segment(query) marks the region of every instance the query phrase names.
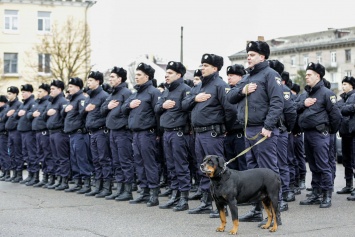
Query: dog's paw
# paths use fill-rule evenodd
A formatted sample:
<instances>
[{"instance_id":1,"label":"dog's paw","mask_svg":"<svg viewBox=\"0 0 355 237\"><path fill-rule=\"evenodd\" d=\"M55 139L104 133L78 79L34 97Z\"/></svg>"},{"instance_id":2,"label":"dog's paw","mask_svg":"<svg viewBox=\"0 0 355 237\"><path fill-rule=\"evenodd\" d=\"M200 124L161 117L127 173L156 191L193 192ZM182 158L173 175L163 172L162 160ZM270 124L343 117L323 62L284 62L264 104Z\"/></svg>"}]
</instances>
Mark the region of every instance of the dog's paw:
<instances>
[{"instance_id":1,"label":"dog's paw","mask_svg":"<svg viewBox=\"0 0 355 237\"><path fill-rule=\"evenodd\" d=\"M277 231L277 227L272 227L272 229L271 227L269 231L272 232L276 232Z\"/></svg>"},{"instance_id":2,"label":"dog's paw","mask_svg":"<svg viewBox=\"0 0 355 237\"><path fill-rule=\"evenodd\" d=\"M229 235L236 235L237 234L237 230L231 229L233 230L229 231Z\"/></svg>"},{"instance_id":3,"label":"dog's paw","mask_svg":"<svg viewBox=\"0 0 355 237\"><path fill-rule=\"evenodd\" d=\"M262 225L261 228L263 229L267 229L271 226L269 225Z\"/></svg>"},{"instance_id":4,"label":"dog's paw","mask_svg":"<svg viewBox=\"0 0 355 237\"><path fill-rule=\"evenodd\" d=\"M226 227L218 227L216 230L216 232L224 232L225 228Z\"/></svg>"}]
</instances>

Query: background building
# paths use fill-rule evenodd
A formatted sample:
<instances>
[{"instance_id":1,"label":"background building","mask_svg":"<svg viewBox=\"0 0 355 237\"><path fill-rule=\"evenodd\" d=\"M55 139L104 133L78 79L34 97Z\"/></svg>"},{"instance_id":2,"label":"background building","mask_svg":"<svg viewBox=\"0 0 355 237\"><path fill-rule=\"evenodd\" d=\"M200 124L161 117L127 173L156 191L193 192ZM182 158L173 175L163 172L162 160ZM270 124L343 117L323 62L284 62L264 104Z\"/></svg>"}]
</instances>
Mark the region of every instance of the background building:
<instances>
[{"instance_id":1,"label":"background building","mask_svg":"<svg viewBox=\"0 0 355 237\"><path fill-rule=\"evenodd\" d=\"M349 27L351 28L335 29L329 29L325 31L299 35L282 37L266 41L270 46L271 56L268 58L280 60L285 66L285 71L289 71L291 79L292 79L298 83L304 81L303 75L308 63L311 62L317 62L322 64L326 69L325 78L331 82L332 88L336 93L341 92L341 82L344 76L349 76L354 75L355 59L355 27ZM240 64L247 65L247 55L245 50L243 50L228 57L234 65L236 63Z\"/></svg>"},{"instance_id":2,"label":"background building","mask_svg":"<svg viewBox=\"0 0 355 237\"><path fill-rule=\"evenodd\" d=\"M71 77L76 76L85 78L91 67L90 62L90 45L89 30L87 24L88 9L95 3L94 1L80 0L0 0L0 93L4 94L8 86L12 85L19 86L26 83L32 83L35 89L41 82L48 82L53 79L60 79L65 82Z\"/></svg>"}]
</instances>

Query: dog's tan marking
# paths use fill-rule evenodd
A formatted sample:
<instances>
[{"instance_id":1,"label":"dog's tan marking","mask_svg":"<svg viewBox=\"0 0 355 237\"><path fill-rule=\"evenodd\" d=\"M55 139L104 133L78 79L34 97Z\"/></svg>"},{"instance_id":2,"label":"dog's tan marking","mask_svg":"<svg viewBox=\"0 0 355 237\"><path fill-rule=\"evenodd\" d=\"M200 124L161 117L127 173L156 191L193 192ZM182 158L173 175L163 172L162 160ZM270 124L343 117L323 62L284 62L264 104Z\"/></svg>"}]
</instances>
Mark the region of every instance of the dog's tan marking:
<instances>
[{"instance_id":1,"label":"dog's tan marking","mask_svg":"<svg viewBox=\"0 0 355 237\"><path fill-rule=\"evenodd\" d=\"M229 234L233 235L237 234L239 225L239 220L234 220L233 223L233 227L230 231Z\"/></svg>"},{"instance_id":2,"label":"dog's tan marking","mask_svg":"<svg viewBox=\"0 0 355 237\"><path fill-rule=\"evenodd\" d=\"M266 203L262 202L263 205L268 217L268 220L266 224L261 226L261 228L266 229L268 229L270 227L272 219L272 213L270 209L270 208L271 207L264 204Z\"/></svg>"},{"instance_id":3,"label":"dog's tan marking","mask_svg":"<svg viewBox=\"0 0 355 237\"><path fill-rule=\"evenodd\" d=\"M226 216L224 208L223 210L219 211L220 218L221 222L220 226L215 230L218 232L224 232L227 221L226 223Z\"/></svg>"}]
</instances>

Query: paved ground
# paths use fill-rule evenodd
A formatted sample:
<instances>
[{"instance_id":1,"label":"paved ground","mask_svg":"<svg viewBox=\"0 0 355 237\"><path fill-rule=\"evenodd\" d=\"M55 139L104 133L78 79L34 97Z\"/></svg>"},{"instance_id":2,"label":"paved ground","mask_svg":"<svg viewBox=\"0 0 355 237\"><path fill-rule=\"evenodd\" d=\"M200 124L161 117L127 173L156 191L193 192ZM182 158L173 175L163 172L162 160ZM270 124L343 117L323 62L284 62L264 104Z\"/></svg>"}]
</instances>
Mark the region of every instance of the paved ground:
<instances>
[{"instance_id":1,"label":"paved ground","mask_svg":"<svg viewBox=\"0 0 355 237\"><path fill-rule=\"evenodd\" d=\"M110 201L76 194L38 188L28 187L24 185L0 182L0 236L76 236L116 236L123 237L128 236L185 237L228 236L228 232L220 233L215 232L215 228L219 225L219 219L211 219L206 215L190 215L185 212L176 213L171 210L161 210L156 207L149 208L144 205L133 205L123 202ZM321 209L317 206L300 206L299 201L305 198L306 191L296 197L296 202L289 203L289 211L282 213L282 220L283 224L275 234L257 227L257 223L240 223L238 235L243 236L355 236L355 220L354 216L355 202L346 201L346 195L333 194L333 206L328 209ZM342 165L337 165L337 175L335 189L338 190L344 186ZM249 210L251 206L240 206L238 214L242 214ZM190 201L190 208L198 205L198 201ZM227 231L231 228L231 220L228 216ZM168 198L160 198L161 203L166 202ZM308 186L311 178L307 176Z\"/></svg>"}]
</instances>

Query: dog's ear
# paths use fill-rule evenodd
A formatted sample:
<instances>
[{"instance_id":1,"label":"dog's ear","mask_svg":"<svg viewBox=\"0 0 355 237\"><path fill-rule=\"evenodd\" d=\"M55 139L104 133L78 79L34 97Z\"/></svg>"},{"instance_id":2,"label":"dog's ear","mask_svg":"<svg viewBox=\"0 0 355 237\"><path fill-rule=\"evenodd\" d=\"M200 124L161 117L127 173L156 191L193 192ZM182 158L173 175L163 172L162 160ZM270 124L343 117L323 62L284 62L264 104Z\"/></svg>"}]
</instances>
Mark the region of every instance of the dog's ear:
<instances>
[{"instance_id":1,"label":"dog's ear","mask_svg":"<svg viewBox=\"0 0 355 237\"><path fill-rule=\"evenodd\" d=\"M210 157L210 155L208 155L204 157L203 162L206 162Z\"/></svg>"},{"instance_id":2,"label":"dog's ear","mask_svg":"<svg viewBox=\"0 0 355 237\"><path fill-rule=\"evenodd\" d=\"M218 157L218 155L216 159L218 160L218 163L219 167L223 168L224 167L225 161L223 157Z\"/></svg>"}]
</instances>

